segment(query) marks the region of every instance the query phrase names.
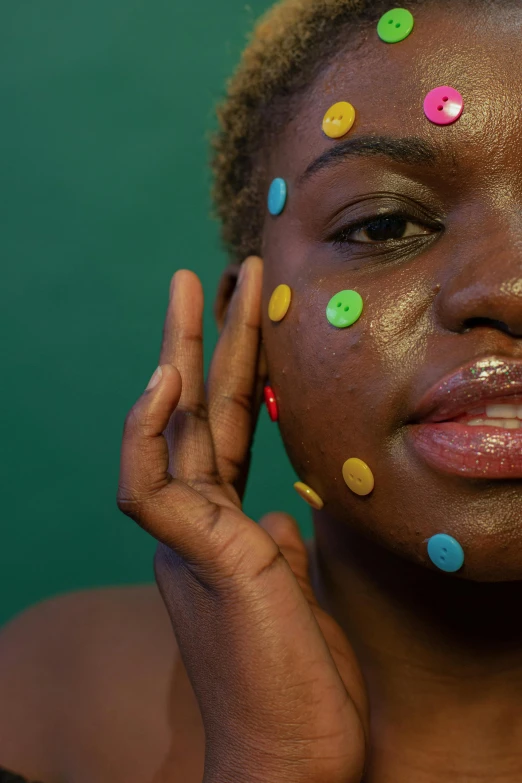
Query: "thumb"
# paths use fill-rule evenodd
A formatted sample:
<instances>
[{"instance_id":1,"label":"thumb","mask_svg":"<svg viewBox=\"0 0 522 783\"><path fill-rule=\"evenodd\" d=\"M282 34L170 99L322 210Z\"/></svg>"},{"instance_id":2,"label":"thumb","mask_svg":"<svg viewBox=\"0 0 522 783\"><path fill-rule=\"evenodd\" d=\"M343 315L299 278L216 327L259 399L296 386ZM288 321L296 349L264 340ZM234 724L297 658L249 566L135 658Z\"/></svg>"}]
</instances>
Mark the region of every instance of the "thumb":
<instances>
[{"instance_id":1,"label":"thumb","mask_svg":"<svg viewBox=\"0 0 522 783\"><path fill-rule=\"evenodd\" d=\"M273 539L288 563L304 594L309 604L320 607L311 582L308 551L297 522L291 515L285 512L270 512L259 519L259 524Z\"/></svg>"}]
</instances>

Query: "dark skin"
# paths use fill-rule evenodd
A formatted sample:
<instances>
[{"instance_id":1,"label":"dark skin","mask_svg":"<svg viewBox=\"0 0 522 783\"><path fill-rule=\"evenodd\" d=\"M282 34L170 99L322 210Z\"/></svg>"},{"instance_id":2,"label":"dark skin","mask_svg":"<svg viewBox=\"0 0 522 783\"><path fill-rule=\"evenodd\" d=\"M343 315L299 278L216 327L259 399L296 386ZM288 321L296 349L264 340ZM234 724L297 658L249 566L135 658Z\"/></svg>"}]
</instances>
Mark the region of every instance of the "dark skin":
<instances>
[{"instance_id":1,"label":"dark skin","mask_svg":"<svg viewBox=\"0 0 522 783\"><path fill-rule=\"evenodd\" d=\"M277 219L267 214L263 234L262 360L279 403L279 426L289 458L299 478L314 489L326 503L322 511L313 511L316 550L310 570L322 606L334 616L352 643L365 676L372 704L372 774L380 781L468 781L484 779L513 783L522 780L522 631L517 620L522 602L522 484L521 480L483 480L444 475L421 461L406 443L407 420L422 394L437 380L471 359L488 356L522 358L522 151L520 121L522 12L513 6L506 9L417 9L414 33L398 45L385 45L371 31L353 55L350 45L308 91L298 111L269 153L268 181L283 176L290 190L284 212ZM337 144L365 135L420 138L437 149L435 163L401 163L383 155L347 157L298 183L310 163ZM404 208L411 215L408 238L386 244L370 243L362 230L351 238L367 241L334 246L331 237L354 222ZM425 94L438 85L453 85L464 96L464 114L455 124L441 128L427 121L421 108ZM455 574L442 573L428 559L425 539L440 531L455 536L465 551L464 567ZM326 321L325 306L336 292L352 288L363 296L364 313L352 327L337 330ZM356 123L344 139L330 140L320 131L323 114L337 100L349 100L357 110ZM355 496L342 480L341 466L352 455L366 461L375 476L375 489L368 497ZM271 293L280 282L290 285L294 298L283 321L271 323L267 310ZM236 268L230 267L223 276L215 307L218 324L222 326Z\"/></svg>"}]
</instances>

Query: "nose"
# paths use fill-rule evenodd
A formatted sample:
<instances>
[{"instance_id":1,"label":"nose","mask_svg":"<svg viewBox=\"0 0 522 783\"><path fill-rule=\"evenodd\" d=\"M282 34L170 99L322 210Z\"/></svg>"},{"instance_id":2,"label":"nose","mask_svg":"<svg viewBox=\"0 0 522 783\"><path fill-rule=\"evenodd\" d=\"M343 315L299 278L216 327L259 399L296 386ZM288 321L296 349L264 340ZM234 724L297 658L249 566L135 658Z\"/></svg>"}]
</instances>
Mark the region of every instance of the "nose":
<instances>
[{"instance_id":1,"label":"nose","mask_svg":"<svg viewBox=\"0 0 522 783\"><path fill-rule=\"evenodd\" d=\"M522 236L516 238L502 233L502 240L498 234L484 241L485 232L481 232L482 244L477 241L470 244L463 243L457 250L451 263L446 265L444 272L445 278L435 302L439 324L447 330L464 333L478 326L484 326L501 331L515 338L522 338Z\"/></svg>"}]
</instances>

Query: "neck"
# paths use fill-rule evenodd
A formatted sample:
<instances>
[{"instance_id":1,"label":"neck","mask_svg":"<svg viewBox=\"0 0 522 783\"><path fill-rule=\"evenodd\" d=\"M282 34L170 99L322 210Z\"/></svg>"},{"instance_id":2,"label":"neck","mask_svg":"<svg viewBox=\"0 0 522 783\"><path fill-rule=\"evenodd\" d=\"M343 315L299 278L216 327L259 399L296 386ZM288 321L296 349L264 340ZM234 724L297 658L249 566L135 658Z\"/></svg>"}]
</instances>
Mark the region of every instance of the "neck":
<instances>
[{"instance_id":1,"label":"neck","mask_svg":"<svg viewBox=\"0 0 522 783\"><path fill-rule=\"evenodd\" d=\"M372 762L368 783L412 783L461 782L484 778L505 783L520 783L522 773L522 624L519 620L522 597L522 582L485 583L473 582L402 559L321 512L314 513L315 540L309 569L320 605L341 625L355 650L368 687L372 718Z\"/></svg>"}]
</instances>

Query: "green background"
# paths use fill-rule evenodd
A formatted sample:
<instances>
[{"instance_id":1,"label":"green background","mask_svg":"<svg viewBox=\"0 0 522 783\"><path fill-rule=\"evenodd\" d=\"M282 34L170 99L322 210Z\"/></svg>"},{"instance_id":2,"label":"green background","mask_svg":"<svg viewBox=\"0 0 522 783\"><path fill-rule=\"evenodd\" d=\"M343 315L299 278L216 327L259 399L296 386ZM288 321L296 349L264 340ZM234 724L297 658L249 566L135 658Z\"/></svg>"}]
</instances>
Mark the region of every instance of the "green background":
<instances>
[{"instance_id":1,"label":"green background","mask_svg":"<svg viewBox=\"0 0 522 783\"><path fill-rule=\"evenodd\" d=\"M208 135L214 124L214 110L255 20L269 4L258 0L247 6L240 0L140 0L17 0L0 7L0 249L2 284L2 505L0 564L0 624L33 603L63 592L97 586L152 582L155 540L119 511L116 502L121 438L125 415L144 389L158 361L170 280L176 269L189 267L199 275L205 290L205 362L207 370L218 335L211 309L220 274L228 260L219 243L219 226L211 217ZM255 441L254 455L244 509L254 520L270 510L286 510L297 518L306 538L313 533L310 509L291 488L296 476L284 451L277 424L271 422L263 405Z\"/></svg>"}]
</instances>

